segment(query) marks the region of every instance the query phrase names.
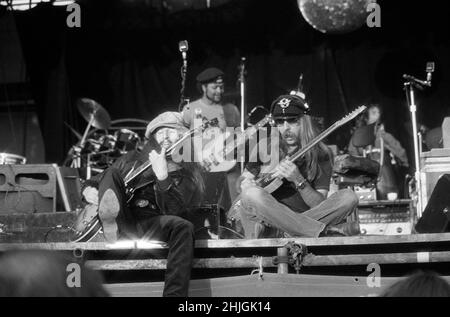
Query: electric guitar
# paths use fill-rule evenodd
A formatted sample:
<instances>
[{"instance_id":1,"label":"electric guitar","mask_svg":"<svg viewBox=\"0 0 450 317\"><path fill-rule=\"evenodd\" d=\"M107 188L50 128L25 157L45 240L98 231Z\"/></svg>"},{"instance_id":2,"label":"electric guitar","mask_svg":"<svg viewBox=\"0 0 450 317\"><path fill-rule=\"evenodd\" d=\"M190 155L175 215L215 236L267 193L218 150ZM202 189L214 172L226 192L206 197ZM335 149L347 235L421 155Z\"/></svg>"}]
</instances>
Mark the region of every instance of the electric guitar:
<instances>
[{"instance_id":1,"label":"electric guitar","mask_svg":"<svg viewBox=\"0 0 450 317\"><path fill-rule=\"evenodd\" d=\"M294 162L303 157L304 154L306 153L337 129L342 126L349 122L355 118L361 113L366 110L367 106L361 106L340 120L336 122L326 130L324 131L307 144L307 145L292 155L285 158L282 162L286 160ZM269 193L275 192L283 183L283 179L273 176L276 170L276 166L261 176L255 181L257 186L261 187ZM233 218L238 209L237 207L241 204L241 202L239 195L234 202L230 210L229 218Z\"/></svg>"},{"instance_id":2,"label":"electric guitar","mask_svg":"<svg viewBox=\"0 0 450 317\"><path fill-rule=\"evenodd\" d=\"M102 227L101 222L98 216L98 205L94 204L87 204L80 213L77 218L74 228L76 230L76 234L72 242L88 242L91 240L101 231ZM127 199L127 203L131 201L136 191L140 188L149 184L149 183L137 186L133 184L133 181L144 172L151 167L151 162L148 160L136 169L131 169L124 178L124 182ZM170 157L174 151L176 149L184 142L198 132L202 132L207 128L211 126L218 126L218 119L216 118L211 120L204 120L202 124L199 127L192 129L184 134L182 138L169 147L166 152L166 157Z\"/></svg>"},{"instance_id":3,"label":"electric guitar","mask_svg":"<svg viewBox=\"0 0 450 317\"><path fill-rule=\"evenodd\" d=\"M227 131L219 135L205 145L202 150L201 157L202 165L207 172L226 172L232 169L237 164L237 159L227 160L230 156L233 157L234 151L239 147L243 145L247 139L252 137L257 131L267 124L272 122L272 118L270 114L268 114L261 120L244 131L243 135L234 140L234 133Z\"/></svg>"}]
</instances>

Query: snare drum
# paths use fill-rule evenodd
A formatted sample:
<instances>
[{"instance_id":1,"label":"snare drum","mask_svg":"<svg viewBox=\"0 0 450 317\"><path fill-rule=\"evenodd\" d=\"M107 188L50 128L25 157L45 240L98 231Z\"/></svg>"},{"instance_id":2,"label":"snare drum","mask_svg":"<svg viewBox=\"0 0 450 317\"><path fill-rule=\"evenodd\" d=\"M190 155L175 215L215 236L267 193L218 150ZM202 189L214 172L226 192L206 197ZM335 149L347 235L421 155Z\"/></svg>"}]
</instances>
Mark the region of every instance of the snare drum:
<instances>
[{"instance_id":1,"label":"snare drum","mask_svg":"<svg viewBox=\"0 0 450 317\"><path fill-rule=\"evenodd\" d=\"M26 164L26 158L18 155L6 153L0 153L0 165L19 165Z\"/></svg>"},{"instance_id":2,"label":"snare drum","mask_svg":"<svg viewBox=\"0 0 450 317\"><path fill-rule=\"evenodd\" d=\"M116 140L115 149L120 151L121 152L126 152L131 151L136 149L140 141L139 135L136 133L130 130L124 129L120 129L122 130L118 130L115 134Z\"/></svg>"}]
</instances>

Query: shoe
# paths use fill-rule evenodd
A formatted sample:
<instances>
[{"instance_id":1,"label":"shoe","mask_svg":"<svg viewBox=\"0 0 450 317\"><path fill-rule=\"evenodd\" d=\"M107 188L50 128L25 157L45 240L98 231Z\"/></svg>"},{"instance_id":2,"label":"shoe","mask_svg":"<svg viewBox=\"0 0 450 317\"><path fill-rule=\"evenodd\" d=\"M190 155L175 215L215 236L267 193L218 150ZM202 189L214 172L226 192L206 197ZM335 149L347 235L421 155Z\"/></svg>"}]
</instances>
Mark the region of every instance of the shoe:
<instances>
[{"instance_id":1,"label":"shoe","mask_svg":"<svg viewBox=\"0 0 450 317\"><path fill-rule=\"evenodd\" d=\"M120 204L118 199L116 195L112 189L107 189L104 194L100 202L98 212L99 218L102 224L103 232L105 238L108 242L113 243L118 240L118 226L116 220L120 210Z\"/></svg>"},{"instance_id":2,"label":"shoe","mask_svg":"<svg viewBox=\"0 0 450 317\"><path fill-rule=\"evenodd\" d=\"M360 234L360 227L358 222L345 222L347 223L342 223L337 225L333 225L327 226L323 232L322 231L321 236L355 236Z\"/></svg>"}]
</instances>

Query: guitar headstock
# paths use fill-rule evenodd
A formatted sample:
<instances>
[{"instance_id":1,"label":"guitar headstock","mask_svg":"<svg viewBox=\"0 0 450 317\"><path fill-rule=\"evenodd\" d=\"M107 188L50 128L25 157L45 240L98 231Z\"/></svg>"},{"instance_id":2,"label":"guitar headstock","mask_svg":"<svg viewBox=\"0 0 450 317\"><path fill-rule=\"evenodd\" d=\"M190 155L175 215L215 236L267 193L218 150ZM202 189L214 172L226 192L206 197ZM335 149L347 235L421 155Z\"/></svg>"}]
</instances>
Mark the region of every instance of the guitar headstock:
<instances>
[{"instance_id":1,"label":"guitar headstock","mask_svg":"<svg viewBox=\"0 0 450 317\"><path fill-rule=\"evenodd\" d=\"M359 107L337 122L336 124L340 126L341 125L343 125L354 119L368 108L364 105Z\"/></svg>"},{"instance_id":2,"label":"guitar headstock","mask_svg":"<svg viewBox=\"0 0 450 317\"><path fill-rule=\"evenodd\" d=\"M261 120L254 125L255 128L258 129L262 128L264 126L269 123L272 125L272 123L273 119L271 114L268 114Z\"/></svg>"}]
</instances>

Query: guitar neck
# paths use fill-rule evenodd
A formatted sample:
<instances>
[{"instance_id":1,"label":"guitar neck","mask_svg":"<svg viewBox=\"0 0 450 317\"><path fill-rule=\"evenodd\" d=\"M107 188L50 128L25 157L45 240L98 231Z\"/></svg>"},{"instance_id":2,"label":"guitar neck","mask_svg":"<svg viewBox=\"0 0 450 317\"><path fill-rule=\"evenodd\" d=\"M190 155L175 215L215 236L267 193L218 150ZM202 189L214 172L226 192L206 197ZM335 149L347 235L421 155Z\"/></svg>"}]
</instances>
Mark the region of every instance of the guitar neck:
<instances>
[{"instance_id":1,"label":"guitar neck","mask_svg":"<svg viewBox=\"0 0 450 317\"><path fill-rule=\"evenodd\" d=\"M342 119L336 122L323 132L316 137L305 146L297 152L292 156L287 156L287 160L294 162L304 155L304 154L310 150L334 131L348 122L352 120L358 115L368 108L365 106L361 106L351 113ZM262 185L269 182L273 180L273 171L257 180L258 184Z\"/></svg>"},{"instance_id":2,"label":"guitar neck","mask_svg":"<svg viewBox=\"0 0 450 317\"><path fill-rule=\"evenodd\" d=\"M152 164L148 159L146 162L141 165L125 177L124 181L125 185L126 186L137 177L149 168L150 168ZM196 129L192 131L190 131L178 141L171 146L167 151L167 153L166 157L169 157L174 149L183 142L189 137L193 135L195 133Z\"/></svg>"},{"instance_id":3,"label":"guitar neck","mask_svg":"<svg viewBox=\"0 0 450 317\"><path fill-rule=\"evenodd\" d=\"M288 159L291 161L295 161L298 159L324 139L328 136L338 128L339 128L339 125L335 124L334 124L315 138L304 147L296 153L291 157Z\"/></svg>"},{"instance_id":4,"label":"guitar neck","mask_svg":"<svg viewBox=\"0 0 450 317\"><path fill-rule=\"evenodd\" d=\"M137 168L129 175L126 178L125 176L124 182L125 186L126 186L138 176L146 170L151 166L151 163L148 159L147 161Z\"/></svg>"}]
</instances>

